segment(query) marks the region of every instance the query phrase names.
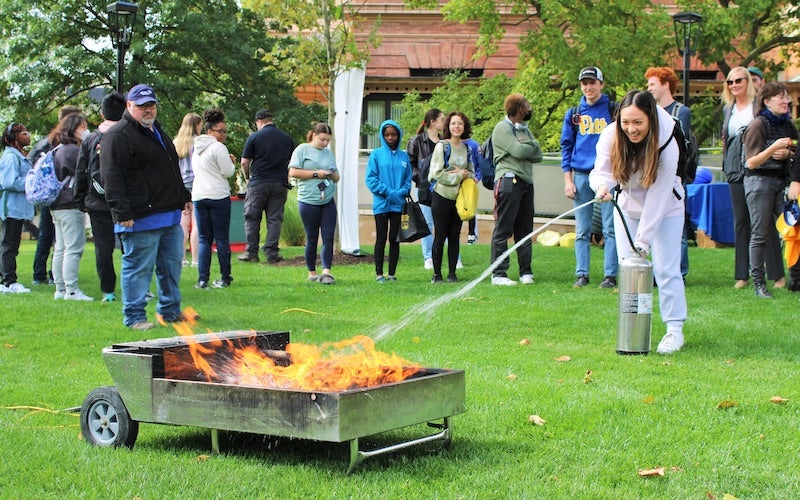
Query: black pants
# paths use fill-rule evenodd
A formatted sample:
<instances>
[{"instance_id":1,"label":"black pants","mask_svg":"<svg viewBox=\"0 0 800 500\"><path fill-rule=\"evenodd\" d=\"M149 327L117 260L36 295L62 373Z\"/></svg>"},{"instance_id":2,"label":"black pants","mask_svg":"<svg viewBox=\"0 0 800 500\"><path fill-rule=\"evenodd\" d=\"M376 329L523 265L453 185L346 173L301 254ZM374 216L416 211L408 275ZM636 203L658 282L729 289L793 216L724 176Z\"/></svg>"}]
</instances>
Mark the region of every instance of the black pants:
<instances>
[{"instance_id":1,"label":"black pants","mask_svg":"<svg viewBox=\"0 0 800 500\"><path fill-rule=\"evenodd\" d=\"M37 245L34 257L33 266L33 279L44 283L48 282L47 262L49 257L51 248L53 247L55 235L55 230L49 206L40 208L39 233L37 240Z\"/></svg>"},{"instance_id":2,"label":"black pants","mask_svg":"<svg viewBox=\"0 0 800 500\"><path fill-rule=\"evenodd\" d=\"M114 232L114 223L110 212L100 211L88 211L89 214L95 248L96 270L100 283L101 291L105 294L115 292L117 277L114 266L113 259L113 252L115 248L116 240L116 236Z\"/></svg>"},{"instance_id":3,"label":"black pants","mask_svg":"<svg viewBox=\"0 0 800 500\"><path fill-rule=\"evenodd\" d=\"M2 284L8 286L17 282L17 266L16 259L18 255L24 221L21 219L8 218L0 223L0 273L2 276Z\"/></svg>"},{"instance_id":4,"label":"black pants","mask_svg":"<svg viewBox=\"0 0 800 500\"><path fill-rule=\"evenodd\" d=\"M388 235L389 247L389 260L388 273L391 277L395 275L400 251L400 244L396 241L399 230L401 215L399 212L388 212L374 215L376 227L376 239L374 247L374 254L376 275L383 275L385 246Z\"/></svg>"},{"instance_id":5,"label":"black pants","mask_svg":"<svg viewBox=\"0 0 800 500\"><path fill-rule=\"evenodd\" d=\"M746 202L743 182L736 184L729 184L729 189L731 196L733 214L735 247L735 271L734 280L748 280L750 275L749 268L749 250L751 234L750 214ZM768 280L778 280L784 276L780 237L776 231L768 236L766 255L766 272Z\"/></svg>"},{"instance_id":6,"label":"black pants","mask_svg":"<svg viewBox=\"0 0 800 500\"><path fill-rule=\"evenodd\" d=\"M515 177L502 177L496 181L494 190L495 202L494 214L495 218L495 225L491 245L491 264L508 249L508 239L513 235L515 243L520 241L533 231L534 203L534 186L520 180ZM532 274L531 266L532 256L532 244L529 239L516 250L520 276L527 274ZM509 259L505 258L496 268L492 274L496 277L506 277L509 267Z\"/></svg>"},{"instance_id":7,"label":"black pants","mask_svg":"<svg viewBox=\"0 0 800 500\"><path fill-rule=\"evenodd\" d=\"M442 265L445 239L448 243L448 276L455 276L460 246L459 239L462 226L462 221L457 213L455 201L443 197L434 191L432 192L431 209L434 222L434 238L432 252L434 275L438 277L442 276Z\"/></svg>"},{"instance_id":8,"label":"black pants","mask_svg":"<svg viewBox=\"0 0 800 500\"><path fill-rule=\"evenodd\" d=\"M288 193L288 189L285 185L276 183L267 183L248 188L245 199L244 208L246 244L246 253L252 256L258 256L262 215L266 211L266 225L267 233L263 250L268 259L274 259L279 257L279 244L282 225L284 218L284 208Z\"/></svg>"}]
</instances>

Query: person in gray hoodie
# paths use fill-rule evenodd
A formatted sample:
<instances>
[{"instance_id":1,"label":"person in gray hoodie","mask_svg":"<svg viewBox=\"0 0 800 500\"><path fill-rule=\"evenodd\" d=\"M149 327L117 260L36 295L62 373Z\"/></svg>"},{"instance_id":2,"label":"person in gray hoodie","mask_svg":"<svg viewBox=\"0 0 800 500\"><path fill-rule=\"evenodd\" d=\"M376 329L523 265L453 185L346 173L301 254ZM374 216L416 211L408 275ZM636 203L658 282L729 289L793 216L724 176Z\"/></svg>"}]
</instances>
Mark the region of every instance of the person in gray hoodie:
<instances>
[{"instance_id":1,"label":"person in gray hoodie","mask_svg":"<svg viewBox=\"0 0 800 500\"><path fill-rule=\"evenodd\" d=\"M401 214L405 197L410 193L412 176L411 164L408 153L399 147L402 139L402 130L394 120L386 120L381 124L379 136L382 147L373 150L370 155L366 175L366 185L373 195L373 211L376 227L376 239L374 249L376 280L381 283L388 281L396 281L395 274L399 257L400 246L397 237L399 231ZM389 241L389 273L386 278L383 274L384 254L387 237Z\"/></svg>"},{"instance_id":2,"label":"person in gray hoodie","mask_svg":"<svg viewBox=\"0 0 800 500\"><path fill-rule=\"evenodd\" d=\"M199 252L198 281L195 288L205 289L209 287L212 242L216 242L221 278L210 285L214 288L227 288L233 280L231 273L231 253L229 237L231 208L229 178L235 173L235 158L228 150L224 143L227 137L224 111L214 108L204 111L204 134L195 137L192 161L195 177L192 189L192 196L199 234Z\"/></svg>"}]
</instances>

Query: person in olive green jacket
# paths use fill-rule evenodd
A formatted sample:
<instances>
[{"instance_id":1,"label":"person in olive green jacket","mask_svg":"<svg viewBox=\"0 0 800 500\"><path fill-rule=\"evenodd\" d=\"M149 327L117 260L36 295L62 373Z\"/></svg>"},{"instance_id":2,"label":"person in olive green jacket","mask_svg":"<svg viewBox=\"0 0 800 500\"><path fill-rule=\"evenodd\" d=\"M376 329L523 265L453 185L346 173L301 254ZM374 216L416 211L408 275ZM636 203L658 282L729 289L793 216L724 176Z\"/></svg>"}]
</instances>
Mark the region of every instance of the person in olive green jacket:
<instances>
[{"instance_id":1,"label":"person in olive green jacket","mask_svg":"<svg viewBox=\"0 0 800 500\"><path fill-rule=\"evenodd\" d=\"M520 94L512 94L505 98L504 107L507 117L495 126L492 136L494 159L496 165L494 189L495 205L495 224L491 245L491 263L507 250L509 238L513 235L515 242L521 241L533 231L534 202L533 163L541 162L543 155L539 144L525 123L529 121L532 115L532 109L528 100ZM519 268L519 282L523 284L533 284L534 280L531 267L532 255L532 243L527 241L517 249L517 257ZM510 286L518 283L508 278L509 259L505 258L493 271L492 285Z\"/></svg>"}]
</instances>

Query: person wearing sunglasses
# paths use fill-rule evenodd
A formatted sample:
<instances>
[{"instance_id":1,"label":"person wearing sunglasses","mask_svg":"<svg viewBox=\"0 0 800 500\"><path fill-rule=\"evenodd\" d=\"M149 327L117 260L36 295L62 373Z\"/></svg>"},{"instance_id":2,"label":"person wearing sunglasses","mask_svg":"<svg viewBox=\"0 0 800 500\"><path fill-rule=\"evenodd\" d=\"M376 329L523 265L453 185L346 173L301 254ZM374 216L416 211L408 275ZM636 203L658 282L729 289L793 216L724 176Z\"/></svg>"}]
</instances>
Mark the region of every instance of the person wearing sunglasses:
<instances>
[{"instance_id":1,"label":"person wearing sunglasses","mask_svg":"<svg viewBox=\"0 0 800 500\"><path fill-rule=\"evenodd\" d=\"M35 209L27 200L25 193L25 178L32 166L25 155L24 148L30 145L30 135L25 126L19 123L13 122L3 129L2 138L5 149L0 159L0 279L0 293L26 293L31 291L17 281L17 264L16 260L19 250L24 221L33 219Z\"/></svg>"},{"instance_id":2,"label":"person wearing sunglasses","mask_svg":"<svg viewBox=\"0 0 800 500\"><path fill-rule=\"evenodd\" d=\"M181 292L179 287L184 253L181 211L192 211L191 195L184 185L178 163L178 154L171 139L157 121L158 103L154 90L146 84L137 84L128 92L126 106L122 119L105 133L101 141L100 169L105 195L115 223L114 232L120 235L124 250L122 259L121 278L123 324L130 328L143 331L153 328L155 324L147 320L146 308L148 291L155 270L158 290L157 318L164 323L186 320L181 310Z\"/></svg>"},{"instance_id":3,"label":"person wearing sunglasses","mask_svg":"<svg viewBox=\"0 0 800 500\"><path fill-rule=\"evenodd\" d=\"M742 127L749 125L755 115L755 102L756 92L751 80L751 75L747 68L741 66L732 68L728 73L721 97L723 104L723 124L721 133L722 143L722 157L726 158L727 148L733 138ZM736 281L735 288L746 288L750 274L749 261L749 252L751 232L750 216L745 198L743 179L738 182L729 182L733 214L735 257L734 277ZM776 231L774 235L768 235L766 246L766 272L768 279L773 280L776 288L785 287L785 282L779 238Z\"/></svg>"}]
</instances>

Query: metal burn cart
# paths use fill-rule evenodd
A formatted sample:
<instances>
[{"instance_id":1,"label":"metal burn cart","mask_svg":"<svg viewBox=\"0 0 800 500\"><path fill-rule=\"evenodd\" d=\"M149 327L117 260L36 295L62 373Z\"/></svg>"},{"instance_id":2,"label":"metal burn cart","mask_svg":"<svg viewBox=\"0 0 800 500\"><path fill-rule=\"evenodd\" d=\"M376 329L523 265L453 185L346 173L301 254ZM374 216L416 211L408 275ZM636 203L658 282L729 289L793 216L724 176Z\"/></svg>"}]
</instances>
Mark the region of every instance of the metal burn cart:
<instances>
[{"instance_id":1,"label":"metal burn cart","mask_svg":"<svg viewBox=\"0 0 800 500\"><path fill-rule=\"evenodd\" d=\"M212 449L219 453L219 430L340 443L350 442L349 474L365 458L429 442L441 441L445 448L449 447L452 437L450 417L465 412L465 379L463 370L425 368L402 381L335 392L291 390L208 381L201 372L193 368L188 341L184 336L115 344L102 350L102 355L115 385L92 390L81 407L80 418L82 434L90 443L100 446L134 446L140 422L211 428ZM203 346L222 340L238 346L254 345L277 363L292 363L284 351L289 340L289 332L228 331L194 336L190 342ZM359 445L360 438L423 423L438 430L434 433L373 450L362 450Z\"/></svg>"}]
</instances>

